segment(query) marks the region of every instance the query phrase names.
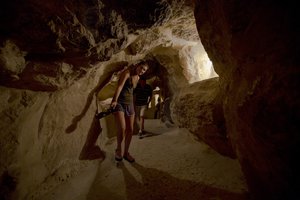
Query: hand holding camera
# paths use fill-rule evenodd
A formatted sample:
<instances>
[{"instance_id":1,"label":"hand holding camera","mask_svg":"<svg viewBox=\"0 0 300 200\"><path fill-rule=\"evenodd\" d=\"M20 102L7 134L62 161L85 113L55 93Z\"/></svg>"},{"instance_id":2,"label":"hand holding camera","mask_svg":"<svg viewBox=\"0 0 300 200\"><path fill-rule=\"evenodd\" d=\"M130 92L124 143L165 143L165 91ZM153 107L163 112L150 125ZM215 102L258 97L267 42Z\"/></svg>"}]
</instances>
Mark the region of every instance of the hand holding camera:
<instances>
[{"instance_id":1,"label":"hand holding camera","mask_svg":"<svg viewBox=\"0 0 300 200\"><path fill-rule=\"evenodd\" d=\"M94 116L98 119L100 119L107 116L108 115L114 112L114 110L111 106L111 108L109 108L105 111L103 111L99 113L98 113Z\"/></svg>"}]
</instances>

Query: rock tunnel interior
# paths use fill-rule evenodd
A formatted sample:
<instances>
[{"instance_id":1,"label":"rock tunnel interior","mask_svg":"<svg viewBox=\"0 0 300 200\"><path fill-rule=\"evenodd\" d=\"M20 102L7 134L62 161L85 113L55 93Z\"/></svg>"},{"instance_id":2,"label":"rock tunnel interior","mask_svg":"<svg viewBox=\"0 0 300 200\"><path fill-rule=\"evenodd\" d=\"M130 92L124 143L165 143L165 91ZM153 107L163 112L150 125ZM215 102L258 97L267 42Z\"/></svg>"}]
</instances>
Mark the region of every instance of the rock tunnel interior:
<instances>
[{"instance_id":1,"label":"rock tunnel interior","mask_svg":"<svg viewBox=\"0 0 300 200\"><path fill-rule=\"evenodd\" d=\"M93 158L86 154L86 147L97 145L101 146L96 130L102 129L101 137L112 137L103 130L111 128L109 124L99 128L94 119L95 111L103 111L108 104L116 83L118 73L126 67L145 59L152 66L145 75L153 88L159 87L162 100L171 97L168 116L176 126L185 128L222 155L239 161L253 199L292 199L295 195L299 196L299 165L296 161L299 151L300 98L299 93L299 29L296 25L299 15L293 2L250 1L251 3L236 1L177 0L145 1L131 0L125 1L63 1L53 0L45 2L34 0L19 2L13 0L2 4L0 11L0 90L1 116L0 154L1 194L3 198L16 197L24 199L34 193L34 189L41 183L54 174L64 173L64 169L81 168L81 160L100 158L103 154L98 146L98 154ZM34 175L27 175L33 167L38 173Z\"/></svg>"}]
</instances>

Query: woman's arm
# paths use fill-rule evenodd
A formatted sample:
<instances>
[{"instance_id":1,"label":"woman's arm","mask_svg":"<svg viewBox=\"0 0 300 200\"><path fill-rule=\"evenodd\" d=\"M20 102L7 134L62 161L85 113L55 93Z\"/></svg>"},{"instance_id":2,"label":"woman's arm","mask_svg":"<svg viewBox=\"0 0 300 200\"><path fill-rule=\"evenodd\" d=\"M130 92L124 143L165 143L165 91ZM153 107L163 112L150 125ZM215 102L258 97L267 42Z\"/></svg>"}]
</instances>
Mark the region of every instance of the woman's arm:
<instances>
[{"instance_id":1,"label":"woman's arm","mask_svg":"<svg viewBox=\"0 0 300 200\"><path fill-rule=\"evenodd\" d=\"M122 72L118 81L118 84L116 89L111 103L111 107L114 109L116 107L118 98L124 85L126 81L130 76L130 74L129 70L124 70L126 71Z\"/></svg>"}]
</instances>

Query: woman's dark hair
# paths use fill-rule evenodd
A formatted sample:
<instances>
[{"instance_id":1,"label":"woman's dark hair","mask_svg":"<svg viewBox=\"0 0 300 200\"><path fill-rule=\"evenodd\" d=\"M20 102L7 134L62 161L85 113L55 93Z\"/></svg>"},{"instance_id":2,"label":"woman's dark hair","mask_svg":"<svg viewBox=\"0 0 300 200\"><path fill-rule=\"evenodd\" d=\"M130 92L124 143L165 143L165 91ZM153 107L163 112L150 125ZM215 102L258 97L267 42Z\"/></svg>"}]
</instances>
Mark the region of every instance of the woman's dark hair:
<instances>
[{"instance_id":1,"label":"woman's dark hair","mask_svg":"<svg viewBox=\"0 0 300 200\"><path fill-rule=\"evenodd\" d=\"M135 65L137 66L144 65L148 65L148 63L144 60L140 61L140 62Z\"/></svg>"}]
</instances>

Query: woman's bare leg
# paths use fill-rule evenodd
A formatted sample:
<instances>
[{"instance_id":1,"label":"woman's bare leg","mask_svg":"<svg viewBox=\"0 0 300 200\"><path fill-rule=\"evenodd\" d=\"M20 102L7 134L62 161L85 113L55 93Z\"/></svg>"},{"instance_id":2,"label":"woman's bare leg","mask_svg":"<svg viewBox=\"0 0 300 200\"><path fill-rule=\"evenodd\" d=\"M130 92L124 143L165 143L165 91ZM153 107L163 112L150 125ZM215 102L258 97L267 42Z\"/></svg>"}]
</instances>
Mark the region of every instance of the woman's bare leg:
<instances>
[{"instance_id":1,"label":"woman's bare leg","mask_svg":"<svg viewBox=\"0 0 300 200\"><path fill-rule=\"evenodd\" d=\"M126 122L126 127L125 138L125 142L124 155L126 156L128 153L129 148L131 141L133 132L134 124L135 115L130 115L132 116L126 116L125 120Z\"/></svg>"},{"instance_id":2,"label":"woman's bare leg","mask_svg":"<svg viewBox=\"0 0 300 200\"><path fill-rule=\"evenodd\" d=\"M126 123L124 115L124 112L117 111L119 112L115 112L114 117L115 115L115 119L117 126L118 129L117 134L117 144L116 153L117 157L121 158L122 156L122 146L123 136L125 133L126 127Z\"/></svg>"},{"instance_id":3,"label":"woman's bare leg","mask_svg":"<svg viewBox=\"0 0 300 200\"><path fill-rule=\"evenodd\" d=\"M138 126L138 130L140 134L141 129L142 131L141 127L142 129L141 124L140 109L141 108L137 108L135 112L136 112L136 122Z\"/></svg>"}]
</instances>

